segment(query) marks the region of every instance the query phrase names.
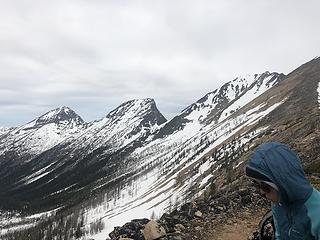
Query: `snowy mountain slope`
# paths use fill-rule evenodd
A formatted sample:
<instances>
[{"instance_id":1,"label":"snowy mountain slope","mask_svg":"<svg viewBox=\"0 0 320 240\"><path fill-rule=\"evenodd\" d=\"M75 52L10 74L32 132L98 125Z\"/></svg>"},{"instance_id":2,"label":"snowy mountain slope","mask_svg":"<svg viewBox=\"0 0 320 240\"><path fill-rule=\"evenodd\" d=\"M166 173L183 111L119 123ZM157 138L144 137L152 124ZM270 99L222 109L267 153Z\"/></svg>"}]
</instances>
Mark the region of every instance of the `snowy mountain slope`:
<instances>
[{"instance_id":1,"label":"snowy mountain slope","mask_svg":"<svg viewBox=\"0 0 320 240\"><path fill-rule=\"evenodd\" d=\"M91 151L107 144L112 145L111 152L112 148L123 147L131 143L135 140L150 134L153 129L166 121L162 114L157 109L153 99L143 99L141 100L132 100L124 103L111 112L104 118L91 124L91 126L73 143L73 146L78 146L80 144L87 149L89 147Z\"/></svg>"},{"instance_id":2,"label":"snowy mountain slope","mask_svg":"<svg viewBox=\"0 0 320 240\"><path fill-rule=\"evenodd\" d=\"M286 76L283 74L274 73L264 72L266 73L250 75L239 77L225 84L220 88L209 93L195 103L192 104L184 110L177 116L167 123L160 130L157 137L163 137L184 129L184 128L188 128L187 132L187 136L197 133L201 127L213 121L213 122L217 123L225 118L235 111L239 109L249 102L263 93L267 90L281 81ZM187 125L193 125L190 127Z\"/></svg>"},{"instance_id":3,"label":"snowy mountain slope","mask_svg":"<svg viewBox=\"0 0 320 240\"><path fill-rule=\"evenodd\" d=\"M28 157L37 155L53 147L64 140L81 132L86 126L85 122L74 111L67 107L62 107L53 110L26 124L8 131L0 137L0 156L8 152L13 152L22 158L24 156L28 156Z\"/></svg>"},{"instance_id":4,"label":"snowy mountain slope","mask_svg":"<svg viewBox=\"0 0 320 240\"><path fill-rule=\"evenodd\" d=\"M87 213L91 219L99 218L104 221L106 229L103 233L95 235L95 239L102 239L116 224L121 225L125 223L125 219L140 217L149 217L153 214L159 215L174 205L178 205L200 194L214 181L219 186L221 179L229 177L227 169L236 171L244 161L240 156L254 146L251 142L268 134L275 135L282 139L282 132L277 131L279 123L286 122L291 118L293 123L303 107L301 97L308 98L310 105L308 109L312 108L311 96L306 94L301 95L301 88L307 89L300 75L299 80L295 74L268 88L270 92L260 86L261 94L256 94L258 88L251 87L247 92L252 98L242 95L230 105L230 109L237 104L236 112L224 111L229 112L227 116L219 118L218 122L211 121L208 125L202 125L199 131L190 131L191 135L186 134L184 138L182 133L188 128L188 122L184 128L160 139L159 138L134 152L136 158L144 158L146 164L155 163L157 167L151 168L146 178L142 176L132 183L119 190L117 200L104 201L98 208L88 208ZM291 108L291 101L297 98L296 93L300 96L290 114L285 110ZM279 111L283 112L287 117L279 119ZM310 110L308 115L304 109L305 115L310 117ZM108 211L103 210L111 205ZM136 187L141 184L143 188ZM311 84L313 79L308 80Z\"/></svg>"},{"instance_id":5,"label":"snowy mountain slope","mask_svg":"<svg viewBox=\"0 0 320 240\"><path fill-rule=\"evenodd\" d=\"M318 93L320 70L320 58L304 65L288 75L275 80L270 73L254 76L251 81L244 82L239 78L218 90L209 98L210 94L192 105L171 121L158 127L164 121L156 120L157 124L148 124L146 111L136 114L142 106L136 102L126 103L113 111L105 118L93 123L74 140L64 142L38 156L32 163L46 163L40 168L34 166L24 178L27 183L16 191L9 192L9 196L26 201L32 197L36 204L41 204L45 211L47 206L56 207L57 201L66 206L71 197L77 197L80 203L56 216L56 224L70 212L74 215L83 216L81 228L88 238L105 239L115 225L120 225L134 218L149 217L153 214L159 215L205 192L213 182L217 189L223 187L238 176L233 174L241 171L243 163L254 146L260 142L271 140L278 140L294 144L302 149L311 161L315 161L318 155L315 149L320 140L320 131L315 128L319 125ZM91 226L97 223L105 226L102 232L91 232ZM154 114L152 119L162 119L157 117Z\"/></svg>"},{"instance_id":6,"label":"snowy mountain slope","mask_svg":"<svg viewBox=\"0 0 320 240\"><path fill-rule=\"evenodd\" d=\"M173 148L167 150L165 155L162 155L154 160L160 162L161 170L155 169L149 172L145 181L139 179L140 183L143 187L139 188L138 193L132 200L129 192L135 192L134 187L137 183L128 186L119 193L120 196L127 196L122 199L114 201L115 205L108 211L104 214L101 214L105 223L107 232L112 230L115 223L121 225L128 221L128 216L150 217L153 211L158 216L170 208L170 205L176 204L180 204L197 196L203 191L218 172L223 164L224 156L228 150L222 149L221 144L230 138L234 137L244 129L249 127L281 105L283 101L269 106L262 105L230 120L226 120L221 124L209 127L184 143ZM266 130L266 128L260 128L254 132L254 134L247 138L245 132L237 140L243 145L255 136ZM206 158L203 157L214 147L218 148L219 156ZM88 214L91 215L94 210L88 210ZM189 192L194 188L193 195ZM103 206L99 211L103 212Z\"/></svg>"},{"instance_id":7,"label":"snowy mountain slope","mask_svg":"<svg viewBox=\"0 0 320 240\"><path fill-rule=\"evenodd\" d=\"M144 180L140 178L135 182L119 190L119 198L115 201L106 201L97 208L89 208L87 216L102 218L107 228L102 234L94 235L95 239L103 239L107 232L111 230L114 223L123 224L125 218L134 216L147 217L154 213L159 216L162 212L180 204L204 191L213 181L218 188L225 184L228 179L232 179L233 172L237 172L241 175L241 167L248 152L259 142L274 140L290 143L302 151L302 156L306 155L305 160L316 161L317 157L316 150L319 145L319 138L320 128L319 124L318 95L317 89L320 73L320 59L316 59L302 66L291 73L284 79L262 94L257 96L251 101L244 101L243 107L214 123L213 121L209 124L201 127L199 131L181 141L181 134L171 145L169 139L182 132L181 128L172 134L150 143L146 146L135 151L136 157L141 158L146 155L145 162L158 163L157 168L149 172L151 176ZM136 182L144 187L145 191L135 186ZM104 210L108 204L113 206L108 212ZM136 197L131 195L137 193Z\"/></svg>"},{"instance_id":8,"label":"snowy mountain slope","mask_svg":"<svg viewBox=\"0 0 320 240\"><path fill-rule=\"evenodd\" d=\"M220 88L207 94L195 103L192 104L184 110L177 116L170 121L161 126L160 130L157 130L156 137L151 143L143 148L138 149L134 152L146 157L143 161L148 162L152 161L157 157L150 158L149 153L156 152L160 155L169 148L174 148L191 139L200 132L205 132L205 128L211 128L216 125L218 125L231 114L243 107L251 101L265 92L270 88L281 82L284 78L283 74L265 72L261 74L249 75L245 77L239 77L225 84Z\"/></svg>"},{"instance_id":9,"label":"snowy mountain slope","mask_svg":"<svg viewBox=\"0 0 320 240\"><path fill-rule=\"evenodd\" d=\"M122 185L126 185L126 179L135 179L134 187L139 180L142 186L148 185L145 181L146 176L155 176L154 181L148 180L150 188L140 188L140 195L136 192L135 197L145 203L145 198L153 198L152 204L162 206L156 210L159 214L167 208L170 198L153 197L159 191L160 196L173 194L175 188L180 193L173 198L184 198L189 184L174 188L171 185L176 185L175 180L193 161L189 160L200 150L193 150L202 147L202 136L211 133L211 138L207 137L206 142L211 141L218 145L233 134L226 133L237 126L250 119L243 114L233 125L228 122L223 124L210 119L216 118L227 106L244 96L246 92L255 89L255 94L251 94L251 98L257 96L271 86L270 79L276 84L281 78L279 74L270 74L266 73L250 78L240 78L228 83L221 88L209 94L182 112L179 116L186 124L175 123L175 128L180 129L165 137L159 138L159 131L157 126L162 124L161 128L167 128L168 124L163 124L165 120L155 109L154 101L149 99L124 103L101 120L92 123L71 141L67 138L54 148L35 158L29 165L25 167L23 173L15 177L18 181L12 183L9 195L16 198L32 199L42 199L41 202L46 205L52 205L61 195L67 198L81 190L80 192L107 192L115 194ZM131 209L127 204L121 205L121 201L114 199L115 212L109 209L105 215L106 223L128 219L122 215L128 213L121 210L122 208ZM160 189L145 193L145 189L155 189L151 186L164 186L167 190ZM52 118L50 113L48 117L42 117L39 123L50 122ZM27 129L33 127L35 123L26 125ZM151 137L153 132L158 133L156 138ZM145 209L146 204L137 204ZM137 199L133 205L140 203ZM115 219L108 217L118 215ZM203 171L207 171L206 167L202 167ZM88 217L92 211L88 210ZM169 182L162 179L170 179ZM7 179L12 177L7 175ZM132 196L127 193L122 194ZM117 211L122 213L117 215ZM133 209L141 209L137 207Z\"/></svg>"},{"instance_id":10,"label":"snowy mountain slope","mask_svg":"<svg viewBox=\"0 0 320 240\"><path fill-rule=\"evenodd\" d=\"M265 73L258 75L257 74L253 76L248 76L248 78L253 77L254 79L249 87L250 81L247 85L247 91L244 93L239 94L238 97L230 98L234 100L232 100L227 108L222 112L221 113L218 122L220 122L232 114L232 113L241 108L260 95L276 84L284 78L283 74L272 73L266 72ZM239 81L239 77L231 83L231 89L233 85L234 87L234 82L235 82ZM247 78L240 78L240 81L242 81ZM237 87L240 85L236 85ZM243 84L242 87L244 86Z\"/></svg>"},{"instance_id":11,"label":"snowy mountain slope","mask_svg":"<svg viewBox=\"0 0 320 240\"><path fill-rule=\"evenodd\" d=\"M100 178L104 181L112 181L121 169L122 173L127 167L132 169L133 165L123 159L137 146L142 145L144 141L151 133L152 129L163 123L165 119L157 109L154 100L150 99L144 99L142 100L134 100L126 102L111 112L104 118L100 120L89 124L89 126L76 135L76 138L67 138L51 149L33 158L32 161L10 175L5 175L6 186L3 186L4 191L13 198L34 199L30 204L30 209L40 205L37 201L47 206L55 206L56 202L62 194L66 199L74 197L74 192L83 191L91 191L91 186L93 182ZM80 201L76 197L74 201Z\"/></svg>"},{"instance_id":12,"label":"snowy mountain slope","mask_svg":"<svg viewBox=\"0 0 320 240\"><path fill-rule=\"evenodd\" d=\"M182 129L168 136L156 139L147 145L135 150L131 156L136 159L143 159L145 166L150 166L149 171L142 175L138 175L132 176L135 180L125 184L125 188L119 187L118 193L113 198L109 198L111 194L107 194L99 207L89 208L85 211L90 223L98 219L102 219L106 227L105 232L95 236L96 239L102 239L106 232L111 231L114 225L121 225L133 217L149 217L153 213L159 215L169 208L170 204L188 199L188 190L199 184L202 189L208 185L208 181L213 177L213 173L219 169L222 163L216 164L217 160L212 159L205 161L199 159L206 153L205 149L209 149L217 147L227 139L233 136L242 129L255 124L259 120L283 103L283 101L274 103L269 106L265 104L261 104L255 108L233 119L217 123L212 122L208 125L200 125L198 120L195 124L188 124ZM189 116L193 117L196 115L189 110ZM265 129L262 128L254 134L257 135ZM195 135L194 126L197 123L197 132ZM197 174L191 169L194 168L199 169ZM242 142L249 141L250 138L242 140ZM199 190L195 195L200 194ZM103 184L97 188L103 187ZM142 165L141 169L145 169Z\"/></svg>"}]
</instances>

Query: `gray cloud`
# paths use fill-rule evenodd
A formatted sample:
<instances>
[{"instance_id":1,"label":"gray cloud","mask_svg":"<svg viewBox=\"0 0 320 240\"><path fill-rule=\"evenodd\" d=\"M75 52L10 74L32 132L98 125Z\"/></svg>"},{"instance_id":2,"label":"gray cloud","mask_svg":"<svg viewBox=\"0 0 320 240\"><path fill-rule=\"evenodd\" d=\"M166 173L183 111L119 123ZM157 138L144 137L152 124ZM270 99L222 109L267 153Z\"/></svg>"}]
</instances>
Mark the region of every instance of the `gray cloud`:
<instances>
[{"instance_id":1,"label":"gray cloud","mask_svg":"<svg viewBox=\"0 0 320 240\"><path fill-rule=\"evenodd\" d=\"M91 0L50 1L44 0L20 0L0 1L0 65L0 126L9 126L22 124L53 108L66 105L71 107L88 121L100 118L124 101L134 98L151 97L155 99L159 108L167 118L171 118L185 107L240 74L257 73L268 70L288 73L303 63L319 55L320 45L320 34L318 28L320 17L317 12L320 7L320 2L316 0L301 1L297 0L257 0L201 0L196 2L189 0L166 1L128 0Z\"/></svg>"}]
</instances>

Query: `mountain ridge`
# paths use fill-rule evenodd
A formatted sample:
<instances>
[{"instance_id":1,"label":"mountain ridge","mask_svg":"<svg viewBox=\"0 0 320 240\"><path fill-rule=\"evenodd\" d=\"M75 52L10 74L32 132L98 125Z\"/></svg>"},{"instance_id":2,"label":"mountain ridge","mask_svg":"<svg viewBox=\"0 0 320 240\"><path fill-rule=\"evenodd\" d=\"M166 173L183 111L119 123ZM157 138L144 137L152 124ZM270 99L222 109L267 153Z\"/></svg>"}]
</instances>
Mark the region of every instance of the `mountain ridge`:
<instances>
[{"instance_id":1,"label":"mountain ridge","mask_svg":"<svg viewBox=\"0 0 320 240\"><path fill-rule=\"evenodd\" d=\"M207 105L206 101L212 103L214 96L205 96L181 112L178 118L165 122L160 115L152 115L153 122L149 120L151 105L143 111L146 121L137 114L133 117L125 117L118 121L116 115L120 116L131 115L126 106L134 106L134 102L128 102L112 112L109 116L93 123L74 141L70 139L34 158L24 170L29 170L17 177L13 175L10 179L25 179L31 183L20 187L19 191L1 186L10 197L23 200L30 205L24 210L35 211L42 211L59 207L61 208L53 219L58 218L69 219L71 212L86 219L81 227L84 232L95 222L99 221L105 224L103 232L89 235L97 239L106 239L106 233L111 231L114 226L124 224L132 215L136 218L157 215L170 210L173 205L179 206L198 197L205 195L208 189L227 190L230 183L241 187L241 169L252 149L262 141L275 140L286 142L297 150L305 159L304 164L310 165L316 163L317 155L320 151L319 113L317 88L320 74L320 61L316 60L305 64L287 75L268 73L264 75L254 75L251 80L256 82L252 87L232 84L232 80L221 91L217 90L209 93L221 94L221 107L217 107L214 112L209 112L217 106ZM90 140L98 136L103 140L101 144ZM105 124L109 121L113 126L109 130ZM233 89L233 93L226 90Z\"/></svg>"},{"instance_id":2,"label":"mountain ridge","mask_svg":"<svg viewBox=\"0 0 320 240\"><path fill-rule=\"evenodd\" d=\"M269 88L278 83L286 76L281 73L271 73L267 71L261 74L248 75L245 77L238 77L233 80L226 83L219 88L207 94L203 97L183 110L182 110L180 114L175 117L170 121L166 123L168 127L163 127L159 132L157 137L164 137L164 136L172 133L177 130L182 130L189 123L199 121L199 126L204 123L209 124L213 121L216 123L219 121L219 117L223 114L223 110L225 110L238 100L249 91L255 87L256 87L256 91L251 95L256 95L256 97L261 94ZM229 109L230 112L234 111L250 101L254 97L253 96L234 108ZM259 92L259 90L263 83L265 83L265 89ZM190 115L197 111L202 113L192 115ZM272 82L272 86L269 86ZM231 113L225 113L226 115Z\"/></svg>"},{"instance_id":3,"label":"mountain ridge","mask_svg":"<svg viewBox=\"0 0 320 240\"><path fill-rule=\"evenodd\" d=\"M2 181L7 184L2 187L3 191L8 190L7 194L21 198L32 198L35 205L37 201L35 196L39 196L39 200L49 194L48 189L55 192L73 185L73 189L69 188L69 190L81 189L84 183L89 184L105 174L105 172L109 172L110 178L114 167L107 162L109 161L114 162L114 166L124 167L122 163L116 161L119 154L123 156L130 152L133 144L138 144L151 134L152 127L162 123L165 119L157 109L153 100L150 99L129 101L121 105L104 118L89 125L74 137L70 136L61 141L52 148L44 151L39 155L28 160L24 165L20 165L21 170L16 170L10 175L6 174ZM42 201L47 204L52 201L50 196ZM13 165L4 165L8 169L13 169ZM96 155L95 160L88 160L92 155ZM3 159L8 156L2 155ZM48 124L53 124L50 120ZM57 193L53 198L57 198ZM82 178L83 174L87 177ZM28 177L28 174L33 177Z\"/></svg>"}]
</instances>

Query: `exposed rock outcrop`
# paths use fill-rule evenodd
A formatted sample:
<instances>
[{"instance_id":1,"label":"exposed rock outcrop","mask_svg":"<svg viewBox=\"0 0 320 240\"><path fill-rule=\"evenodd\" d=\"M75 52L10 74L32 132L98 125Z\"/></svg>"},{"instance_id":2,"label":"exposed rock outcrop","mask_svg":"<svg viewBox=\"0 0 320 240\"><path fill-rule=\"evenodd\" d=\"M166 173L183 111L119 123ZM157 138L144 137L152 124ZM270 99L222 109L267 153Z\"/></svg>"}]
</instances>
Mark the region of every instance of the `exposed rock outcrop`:
<instances>
[{"instance_id":1,"label":"exposed rock outcrop","mask_svg":"<svg viewBox=\"0 0 320 240\"><path fill-rule=\"evenodd\" d=\"M256 209L262 209L262 212L267 210L269 205L265 199L261 198L254 188L247 184L245 188L239 188L239 183L231 185L206 199L199 200L187 203L170 213L163 214L160 219L156 221L152 220L150 221L146 219L134 220L121 227L116 227L114 231L109 235L112 240L117 240L121 237L131 238L135 240L153 240L158 239L160 240L205 239L205 229L209 228L214 229L214 225L229 224L235 224L234 220L239 212L243 212L245 215L249 210ZM148 232L163 233L161 234L149 235L145 234Z\"/></svg>"}]
</instances>

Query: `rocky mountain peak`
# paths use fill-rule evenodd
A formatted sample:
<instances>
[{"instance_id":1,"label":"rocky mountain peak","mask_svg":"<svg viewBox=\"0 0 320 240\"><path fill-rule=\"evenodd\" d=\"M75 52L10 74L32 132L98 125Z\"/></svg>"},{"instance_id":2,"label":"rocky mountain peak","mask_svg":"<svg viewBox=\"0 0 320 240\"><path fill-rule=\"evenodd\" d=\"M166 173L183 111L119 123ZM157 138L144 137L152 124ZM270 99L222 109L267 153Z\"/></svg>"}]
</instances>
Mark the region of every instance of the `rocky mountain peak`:
<instances>
[{"instance_id":1,"label":"rocky mountain peak","mask_svg":"<svg viewBox=\"0 0 320 240\"><path fill-rule=\"evenodd\" d=\"M240 76L229 82L228 82L222 86L219 90L218 98L227 98L225 99L231 101L233 100L245 93L246 91L252 89L255 85L258 91L260 87L260 86L264 85L267 88L269 88L276 84L280 81L285 77L285 75L281 73L280 74L275 72L269 73L271 72L267 71L266 72L258 74Z\"/></svg>"},{"instance_id":2,"label":"rocky mountain peak","mask_svg":"<svg viewBox=\"0 0 320 240\"><path fill-rule=\"evenodd\" d=\"M268 88L269 88L275 85L281 81L285 78L285 75L282 73L278 73L274 72L270 73L271 72L267 71L261 74L255 74L255 84L256 84L258 88L262 85L264 85Z\"/></svg>"},{"instance_id":3,"label":"rocky mountain peak","mask_svg":"<svg viewBox=\"0 0 320 240\"><path fill-rule=\"evenodd\" d=\"M271 73L267 71L261 74L247 75L237 77L231 81L228 82L219 88L207 94L199 100L188 107L182 111L182 115L188 116L189 115L196 110L196 111L200 111L204 110L205 115L204 118L209 115L211 115L218 111L220 111L225 108L231 103L243 95L249 90L256 86L255 94L257 93L262 85L267 87L265 88L269 88L273 86L283 79L286 76L283 74L275 73Z\"/></svg>"},{"instance_id":4,"label":"rocky mountain peak","mask_svg":"<svg viewBox=\"0 0 320 240\"><path fill-rule=\"evenodd\" d=\"M41 116L37 119L36 119L34 127L35 126L42 126L51 123L61 124L59 123L66 124L81 125L85 123L82 118L71 109L69 107L63 106L64 107L57 108L50 111Z\"/></svg>"},{"instance_id":5,"label":"rocky mountain peak","mask_svg":"<svg viewBox=\"0 0 320 240\"><path fill-rule=\"evenodd\" d=\"M117 121L120 119L130 119L135 117L139 117L143 118L148 121L153 125L155 124L159 125L165 122L166 120L164 117L157 108L154 99L148 98L144 98L146 99L136 99L128 101L122 104L118 107L109 113L109 114L105 117L111 119L113 121Z\"/></svg>"},{"instance_id":6,"label":"rocky mountain peak","mask_svg":"<svg viewBox=\"0 0 320 240\"><path fill-rule=\"evenodd\" d=\"M239 76L223 85L219 88L207 94L196 102L190 105L181 112L181 114L175 117L160 130L158 136L162 137L184 129L186 125L194 124L193 132L197 132L202 126L215 122L214 123L220 122L261 94L284 79L286 75L267 71L260 74L247 75Z\"/></svg>"},{"instance_id":7,"label":"rocky mountain peak","mask_svg":"<svg viewBox=\"0 0 320 240\"><path fill-rule=\"evenodd\" d=\"M222 110L223 106L220 105L226 105L240 96L257 84L257 89L266 81L266 85L270 87L276 84L276 83L285 76L283 74L273 73L267 71L261 74L247 75L239 76L223 85L218 89L213 90L215 91L210 92L200 99L195 103L186 108L182 113L189 114L194 110L203 108L207 108L209 110L217 107Z\"/></svg>"}]
</instances>

